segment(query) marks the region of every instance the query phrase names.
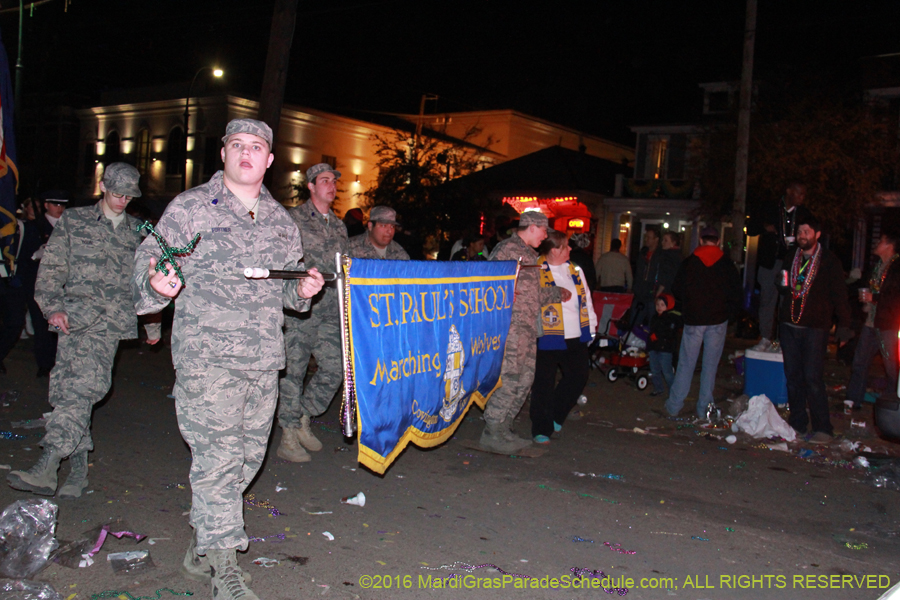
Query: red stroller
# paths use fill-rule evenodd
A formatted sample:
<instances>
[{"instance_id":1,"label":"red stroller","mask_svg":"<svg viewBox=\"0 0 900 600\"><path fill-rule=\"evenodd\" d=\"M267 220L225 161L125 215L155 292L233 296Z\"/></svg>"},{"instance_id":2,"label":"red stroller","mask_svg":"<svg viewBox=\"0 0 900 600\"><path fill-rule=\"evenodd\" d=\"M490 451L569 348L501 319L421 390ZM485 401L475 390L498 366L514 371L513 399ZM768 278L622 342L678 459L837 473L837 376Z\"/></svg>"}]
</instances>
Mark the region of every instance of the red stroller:
<instances>
[{"instance_id":1,"label":"red stroller","mask_svg":"<svg viewBox=\"0 0 900 600\"><path fill-rule=\"evenodd\" d=\"M602 371L611 383L622 377L630 377L639 390L645 390L649 383L649 359L645 351L648 333L644 326L632 326L628 312L632 299L632 294L620 294L595 292L593 296L594 307L599 319L598 335L590 347L591 366Z\"/></svg>"}]
</instances>

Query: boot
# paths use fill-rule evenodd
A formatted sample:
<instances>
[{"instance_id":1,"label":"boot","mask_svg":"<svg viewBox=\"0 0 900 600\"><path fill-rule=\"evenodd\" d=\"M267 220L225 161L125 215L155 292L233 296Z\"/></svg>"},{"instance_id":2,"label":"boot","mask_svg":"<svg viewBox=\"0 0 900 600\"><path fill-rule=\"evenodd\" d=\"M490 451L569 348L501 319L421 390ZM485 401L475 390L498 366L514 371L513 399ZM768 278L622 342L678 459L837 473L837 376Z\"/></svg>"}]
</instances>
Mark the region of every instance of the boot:
<instances>
[{"instance_id":1,"label":"boot","mask_svg":"<svg viewBox=\"0 0 900 600\"><path fill-rule=\"evenodd\" d=\"M179 570L182 576L188 579L204 583L211 580L210 566L207 556L201 556L196 553L196 530L192 530L191 540L182 564Z\"/></svg>"},{"instance_id":2,"label":"boot","mask_svg":"<svg viewBox=\"0 0 900 600\"><path fill-rule=\"evenodd\" d=\"M242 571L237 563L235 549L209 549L206 554L210 567L212 594L213 600L259 600L258 596L249 589L244 580Z\"/></svg>"},{"instance_id":3,"label":"boot","mask_svg":"<svg viewBox=\"0 0 900 600\"><path fill-rule=\"evenodd\" d=\"M59 491L59 498L78 498L88 486L88 461L87 450L76 454L72 454L69 458L71 470L64 484Z\"/></svg>"},{"instance_id":4,"label":"boot","mask_svg":"<svg viewBox=\"0 0 900 600\"><path fill-rule=\"evenodd\" d=\"M282 436L281 443L277 451L277 456L288 461L301 463L310 461L311 457L300 444L299 437L299 428L291 427L284 427Z\"/></svg>"},{"instance_id":5,"label":"boot","mask_svg":"<svg viewBox=\"0 0 900 600\"><path fill-rule=\"evenodd\" d=\"M320 451L323 447L321 442L315 437L310 428L310 423L311 419L309 415L303 415L301 418L300 427L298 431L298 442L309 451Z\"/></svg>"},{"instance_id":6,"label":"boot","mask_svg":"<svg viewBox=\"0 0 900 600\"><path fill-rule=\"evenodd\" d=\"M35 465L27 471L12 471L7 477L8 484L14 489L32 492L39 495L51 496L55 494L57 486L57 472L62 458L52 447L46 447Z\"/></svg>"},{"instance_id":7,"label":"boot","mask_svg":"<svg viewBox=\"0 0 900 600\"><path fill-rule=\"evenodd\" d=\"M196 530L192 530L191 540L182 564L179 570L181 575L186 578L203 583L209 583L211 580L211 571L208 557L198 555L196 551ZM242 574L244 582L249 585L252 579L251 575L248 571Z\"/></svg>"},{"instance_id":8,"label":"boot","mask_svg":"<svg viewBox=\"0 0 900 600\"><path fill-rule=\"evenodd\" d=\"M510 418L502 422L500 430L503 438L511 443L520 444L520 448L526 447L532 443L530 439L520 437L514 430L514 418Z\"/></svg>"},{"instance_id":9,"label":"boot","mask_svg":"<svg viewBox=\"0 0 900 600\"><path fill-rule=\"evenodd\" d=\"M479 444L487 450L504 454L513 453L531 445L531 441L519 437L512 433L504 423L493 425L486 423L485 428L481 437Z\"/></svg>"}]
</instances>

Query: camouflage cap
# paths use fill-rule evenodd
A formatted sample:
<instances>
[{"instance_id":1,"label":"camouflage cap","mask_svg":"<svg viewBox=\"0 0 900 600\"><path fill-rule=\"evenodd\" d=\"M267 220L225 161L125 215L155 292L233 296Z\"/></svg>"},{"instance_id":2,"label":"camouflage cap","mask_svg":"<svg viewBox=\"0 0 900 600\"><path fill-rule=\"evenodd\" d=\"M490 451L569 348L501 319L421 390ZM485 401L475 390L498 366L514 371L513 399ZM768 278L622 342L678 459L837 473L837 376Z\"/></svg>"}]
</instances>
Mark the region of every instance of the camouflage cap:
<instances>
[{"instance_id":1,"label":"camouflage cap","mask_svg":"<svg viewBox=\"0 0 900 600\"><path fill-rule=\"evenodd\" d=\"M376 206L371 209L369 217L369 222L388 224L399 225L396 219L396 212L394 209L387 206Z\"/></svg>"},{"instance_id":2,"label":"camouflage cap","mask_svg":"<svg viewBox=\"0 0 900 600\"><path fill-rule=\"evenodd\" d=\"M107 166L103 175L102 181L107 191L135 198L141 197L141 192L139 186L140 173L135 167L129 164L120 162L116 162Z\"/></svg>"},{"instance_id":3,"label":"camouflage cap","mask_svg":"<svg viewBox=\"0 0 900 600\"><path fill-rule=\"evenodd\" d=\"M267 142L271 151L273 143L273 133L271 128L263 121L251 119L233 119L227 124L225 136L221 139L224 143L229 136L240 133L248 133L258 136Z\"/></svg>"},{"instance_id":4,"label":"camouflage cap","mask_svg":"<svg viewBox=\"0 0 900 600\"><path fill-rule=\"evenodd\" d=\"M535 225L539 227L548 227L549 223L548 219L541 211L535 211L529 210L524 212L520 215L519 222L519 227L526 227L531 225Z\"/></svg>"},{"instance_id":5,"label":"camouflage cap","mask_svg":"<svg viewBox=\"0 0 900 600\"><path fill-rule=\"evenodd\" d=\"M308 182L312 182L318 175L327 172L333 173L336 178L341 178L341 173L333 168L327 163L319 163L309 168L306 172L306 178Z\"/></svg>"}]
</instances>

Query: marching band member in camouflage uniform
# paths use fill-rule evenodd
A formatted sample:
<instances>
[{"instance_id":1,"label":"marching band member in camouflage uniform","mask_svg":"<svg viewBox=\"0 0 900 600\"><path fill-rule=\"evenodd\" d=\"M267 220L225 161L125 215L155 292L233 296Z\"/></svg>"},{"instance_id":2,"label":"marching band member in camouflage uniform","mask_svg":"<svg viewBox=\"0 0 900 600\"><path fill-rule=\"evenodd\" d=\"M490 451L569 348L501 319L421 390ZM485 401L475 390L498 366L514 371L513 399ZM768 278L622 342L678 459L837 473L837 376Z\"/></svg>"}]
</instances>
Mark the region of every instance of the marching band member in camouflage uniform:
<instances>
[{"instance_id":1,"label":"marching band member in camouflage uniform","mask_svg":"<svg viewBox=\"0 0 900 600\"><path fill-rule=\"evenodd\" d=\"M310 427L311 417L320 415L326 411L342 382L341 345L340 322L336 286L332 283L313 298L309 312L303 315L285 314L285 346L287 357L286 372L280 383L280 396L278 419L283 431L277 455L283 459L295 462L308 462L311 458L304 448L313 451L321 450L322 444L313 434ZM346 227L331 209L336 196L336 182L341 174L325 162L309 167L306 174L311 197L305 204L292 208L289 213L299 229L304 243L304 261L307 267L316 267L320 272L335 273L334 261L336 252L347 254L348 242ZM303 384L311 354L316 357L317 369L304 388Z\"/></svg>"},{"instance_id":2,"label":"marching band member in camouflage uniform","mask_svg":"<svg viewBox=\"0 0 900 600\"><path fill-rule=\"evenodd\" d=\"M393 239L395 232L399 225L396 219L396 210L386 206L376 206L371 209L366 233L355 236L349 240L349 254L356 258L402 260L409 260L410 258L406 251L397 243Z\"/></svg>"},{"instance_id":3,"label":"marching band member in camouflage uniform","mask_svg":"<svg viewBox=\"0 0 900 600\"><path fill-rule=\"evenodd\" d=\"M87 454L93 447L90 429L92 406L104 398L110 388L113 362L120 340L137 338L137 320L131 298L130 283L135 251L143 239L137 231L137 221L123 212L132 198L141 196L138 169L125 163L112 163L105 170L100 186L103 196L96 205L64 211L46 246L37 277L35 298L50 325L60 332L55 366L50 373L49 402L54 408L45 425L46 434L42 440L43 452L37 463L28 471L12 471L7 478L9 485L15 489L53 496L57 487L57 473L61 460L70 458L71 470L59 497L79 497L87 486L88 463Z\"/></svg>"},{"instance_id":4,"label":"marching band member in camouflage uniform","mask_svg":"<svg viewBox=\"0 0 900 600\"><path fill-rule=\"evenodd\" d=\"M176 296L172 351L176 375L175 395L178 426L193 455L190 476L192 492L191 525L195 529L181 571L185 576L199 580L211 580L214 600L259 600L247 587L236 559L236 549L246 550L249 541L243 525L243 494L263 463L277 400L277 373L284 366L283 307L304 311L324 283L320 274L310 269L311 277L299 280L248 280L241 273L245 267L260 266L298 271L303 253L299 232L285 211L261 183L272 160L272 130L260 120L236 119L228 124L221 154L225 167L205 184L180 194L169 204L156 229L172 247L186 247L197 233L202 237L191 254L180 260L185 281L184 288L175 270L168 265L165 273L154 270L161 252L155 239L149 237L136 254L133 283L134 301L140 315L160 311Z\"/></svg>"},{"instance_id":5,"label":"marching band member in camouflage uniform","mask_svg":"<svg viewBox=\"0 0 900 600\"><path fill-rule=\"evenodd\" d=\"M560 287L541 287L537 268L521 268L518 276L510 326L501 369L501 386L491 395L484 413L485 427L479 444L487 450L504 453L511 453L531 445L531 440L519 437L512 429L514 420L525 401L533 383L537 348L537 326L541 305L567 301L572 293ZM490 260L522 260L522 267L537 265L538 254L535 250L547 236L548 218L538 211L527 211L521 214L518 229L513 235L499 243L491 253Z\"/></svg>"}]
</instances>

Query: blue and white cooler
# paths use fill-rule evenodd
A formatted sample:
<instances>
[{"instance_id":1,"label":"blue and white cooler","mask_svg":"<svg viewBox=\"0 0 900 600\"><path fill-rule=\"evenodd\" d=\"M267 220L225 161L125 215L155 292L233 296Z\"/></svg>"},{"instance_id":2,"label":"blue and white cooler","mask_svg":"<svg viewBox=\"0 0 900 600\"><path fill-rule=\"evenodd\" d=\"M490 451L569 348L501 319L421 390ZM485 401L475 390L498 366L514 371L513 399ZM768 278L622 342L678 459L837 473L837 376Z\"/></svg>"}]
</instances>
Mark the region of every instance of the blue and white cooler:
<instances>
[{"instance_id":1,"label":"blue and white cooler","mask_svg":"<svg viewBox=\"0 0 900 600\"><path fill-rule=\"evenodd\" d=\"M744 356L744 375L745 379L744 394L751 397L764 393L776 406L787 404L788 400L786 381L783 363L783 355L779 352L761 352L747 349Z\"/></svg>"}]
</instances>

